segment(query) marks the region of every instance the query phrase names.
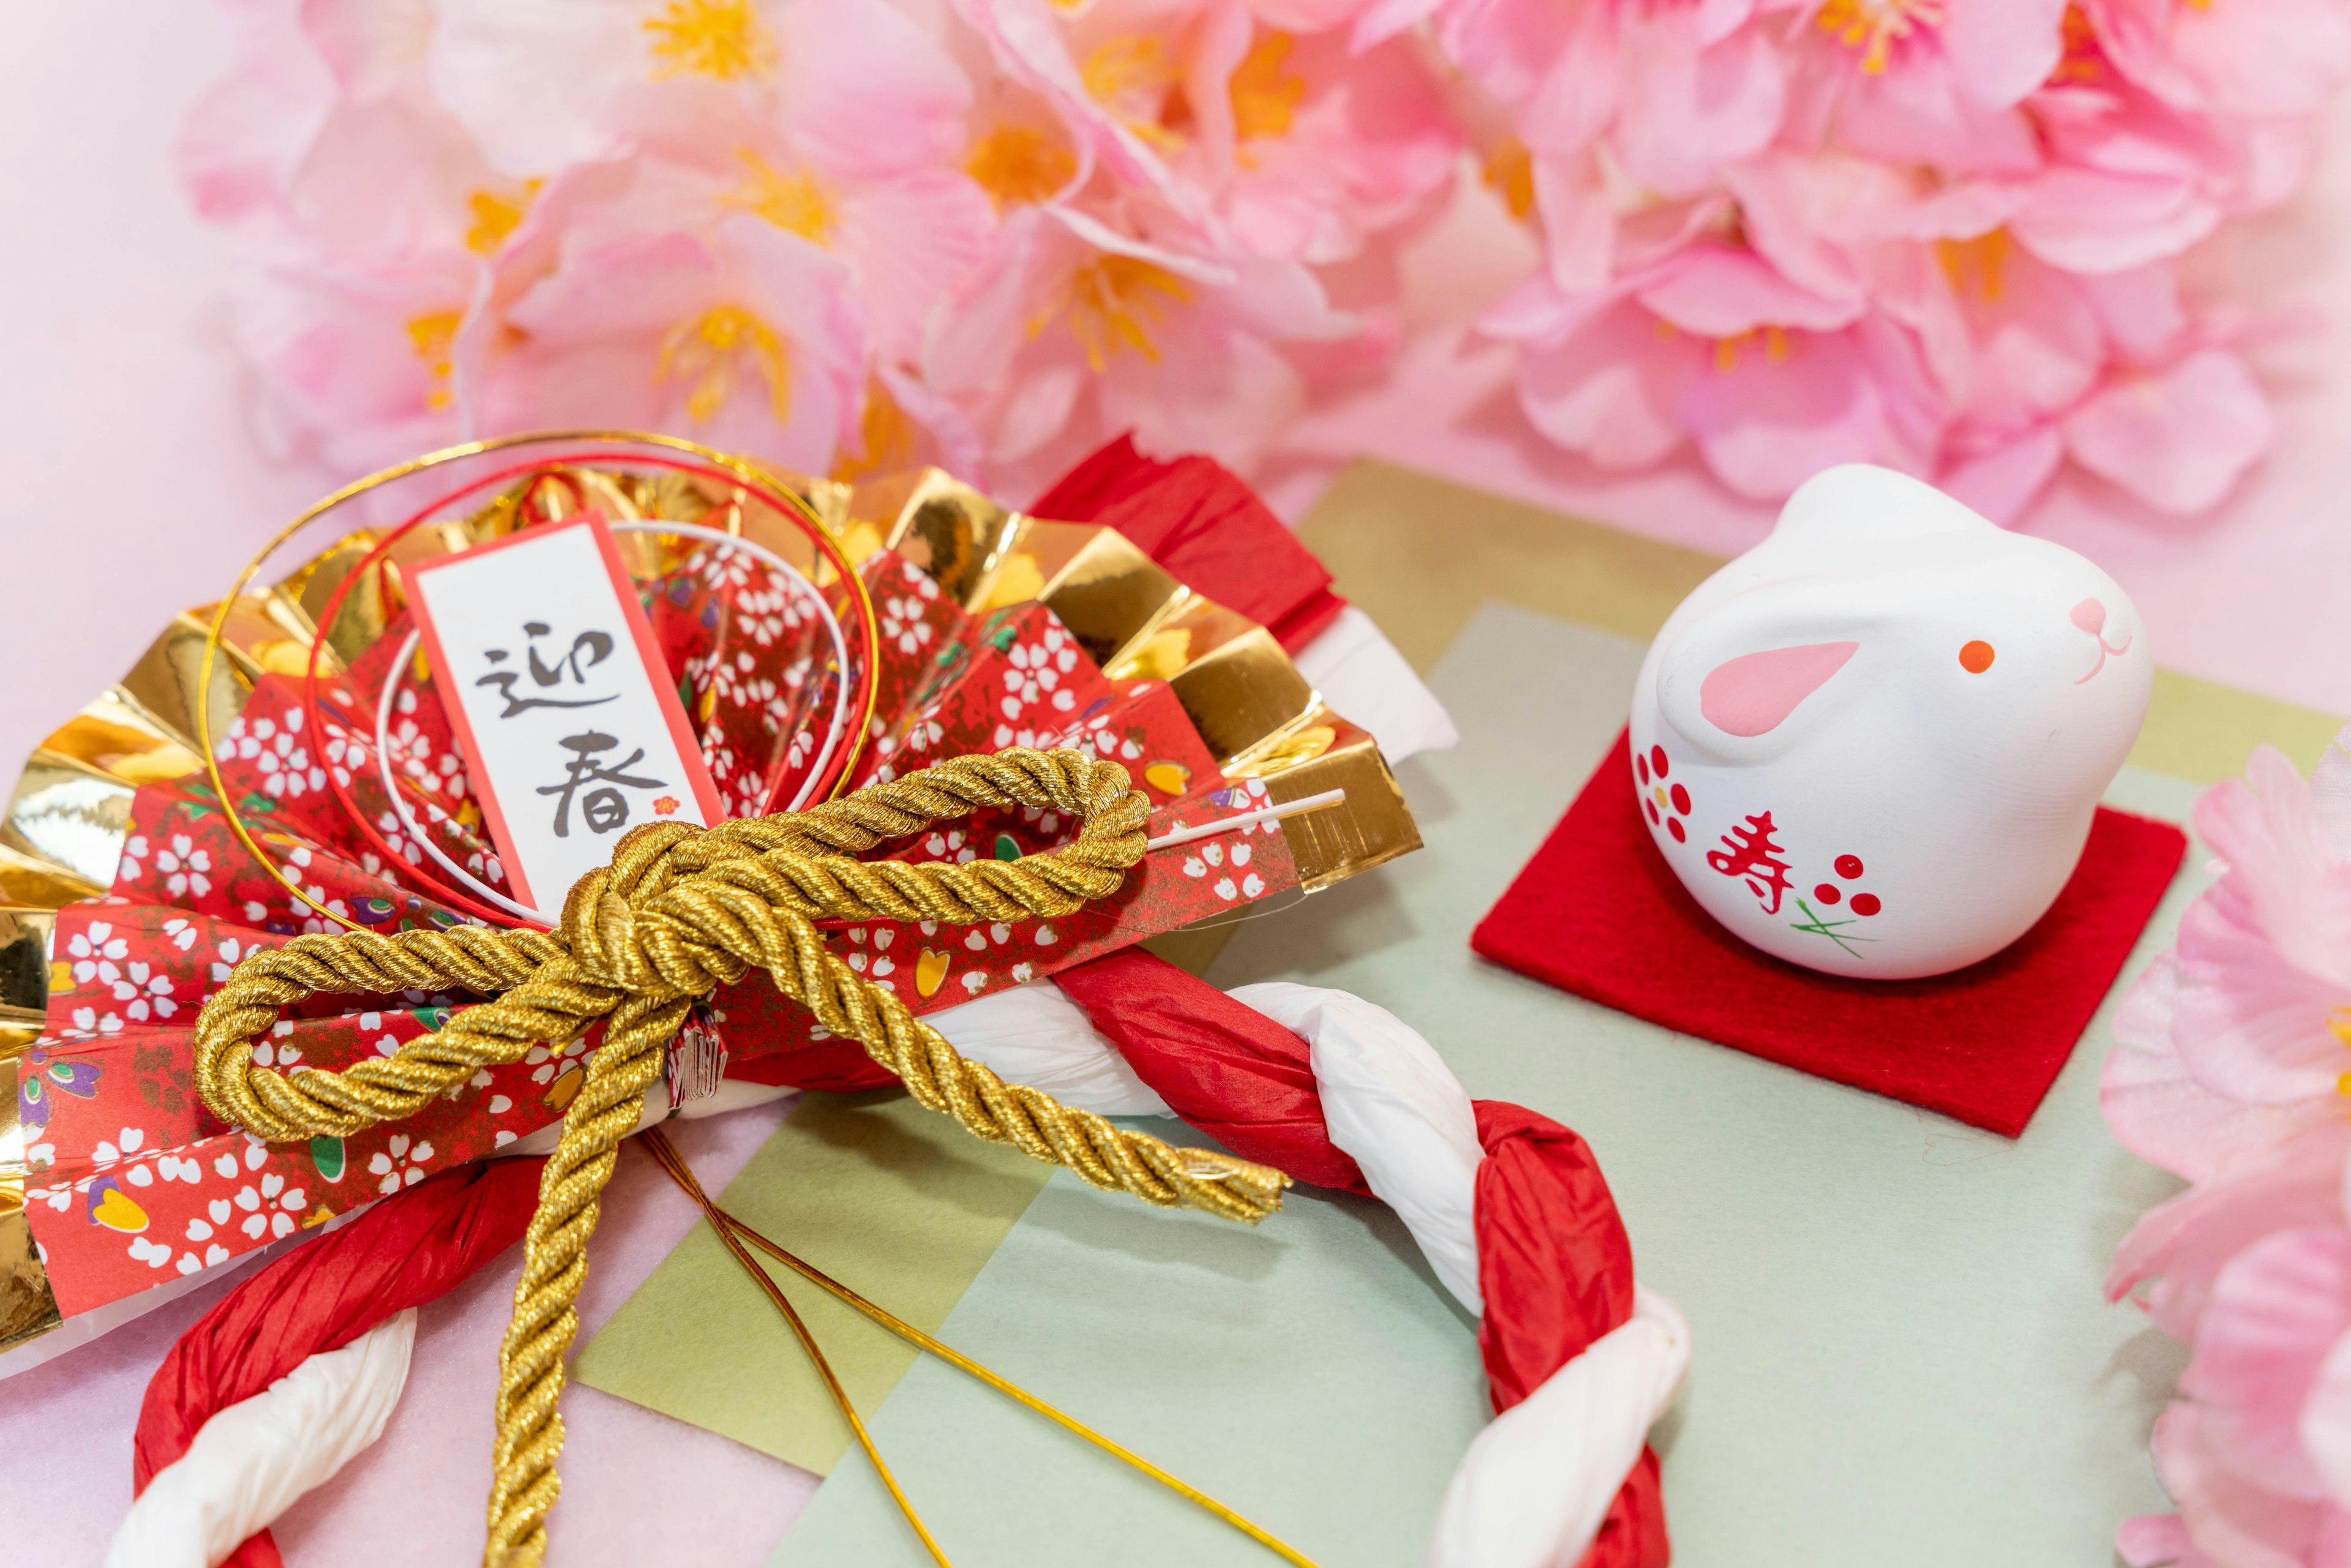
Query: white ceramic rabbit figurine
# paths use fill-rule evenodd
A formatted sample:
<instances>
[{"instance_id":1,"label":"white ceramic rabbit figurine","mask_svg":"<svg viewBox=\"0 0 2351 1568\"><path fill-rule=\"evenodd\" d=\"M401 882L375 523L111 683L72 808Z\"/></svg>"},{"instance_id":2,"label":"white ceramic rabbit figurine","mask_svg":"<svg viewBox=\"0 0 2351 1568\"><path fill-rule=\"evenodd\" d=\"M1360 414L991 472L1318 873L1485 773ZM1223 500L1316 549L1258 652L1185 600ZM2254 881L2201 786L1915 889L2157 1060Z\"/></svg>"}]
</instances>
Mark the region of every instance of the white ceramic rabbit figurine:
<instances>
[{"instance_id":1,"label":"white ceramic rabbit figurine","mask_svg":"<svg viewBox=\"0 0 2351 1568\"><path fill-rule=\"evenodd\" d=\"M1769 954L1825 972L1867 978L1908 978L1955 970L2000 951L2041 918L2074 871L2100 798L2135 741L2149 702L2153 671L2139 615L2112 580L2085 559L2053 543L2004 531L1926 484L1884 468L1850 465L1819 474L1792 496L1770 538L1705 581L1667 620L1638 674L1630 722L1636 781L1654 839L1685 887L1727 929Z\"/></svg>"}]
</instances>

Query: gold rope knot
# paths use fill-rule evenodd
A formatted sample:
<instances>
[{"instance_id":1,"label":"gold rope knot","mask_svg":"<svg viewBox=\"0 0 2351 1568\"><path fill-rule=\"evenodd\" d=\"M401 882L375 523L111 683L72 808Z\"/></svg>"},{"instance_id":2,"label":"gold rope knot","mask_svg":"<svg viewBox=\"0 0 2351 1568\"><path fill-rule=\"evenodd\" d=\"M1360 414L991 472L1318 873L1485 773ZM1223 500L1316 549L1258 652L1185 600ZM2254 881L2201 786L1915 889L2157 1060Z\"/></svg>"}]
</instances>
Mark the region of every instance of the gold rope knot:
<instances>
[{"instance_id":1,"label":"gold rope knot","mask_svg":"<svg viewBox=\"0 0 2351 1568\"><path fill-rule=\"evenodd\" d=\"M1061 917L1114 893L1144 852L1149 803L1120 765L1073 750L1019 750L953 759L804 811L716 824L647 823L619 840L611 862L574 885L554 933L483 928L305 936L246 957L201 1010L194 1031L194 1079L204 1103L226 1121L272 1141L339 1136L409 1115L491 1068L605 1027L545 1170L502 1362L487 1562L500 1568L541 1561L563 1427L556 1408L601 1191L692 1003L758 967L831 1032L857 1040L927 1108L954 1116L967 1131L1159 1206L1187 1206L1250 1224L1276 1209L1289 1179L1278 1171L1207 1151L1177 1148L1000 1078L961 1055L889 988L858 975L829 947L816 920L970 924ZM312 995L409 991L467 990L496 998L457 1009L441 1030L339 1071L256 1067L253 1051L286 1006ZM1082 822L1076 841L1046 853L957 864L856 860L877 843L987 806L1055 810Z\"/></svg>"}]
</instances>

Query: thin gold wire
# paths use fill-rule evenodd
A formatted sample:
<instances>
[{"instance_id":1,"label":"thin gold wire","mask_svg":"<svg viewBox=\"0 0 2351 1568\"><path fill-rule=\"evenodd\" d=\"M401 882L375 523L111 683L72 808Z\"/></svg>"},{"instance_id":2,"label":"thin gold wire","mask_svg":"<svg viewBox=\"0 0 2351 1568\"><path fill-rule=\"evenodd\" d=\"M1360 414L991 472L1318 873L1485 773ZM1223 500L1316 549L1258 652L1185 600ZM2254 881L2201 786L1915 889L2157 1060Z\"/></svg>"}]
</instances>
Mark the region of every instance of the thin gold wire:
<instances>
[{"instance_id":1,"label":"thin gold wire","mask_svg":"<svg viewBox=\"0 0 2351 1568\"><path fill-rule=\"evenodd\" d=\"M820 1376L838 1409L850 1426L858 1443L904 1518L940 1568L953 1568L944 1551L918 1514L883 1459L853 1404L807 1324L787 1295L746 1250L743 1238L722 1212L717 1210L661 1131L655 1127L640 1135L658 1165L703 1208L718 1238L781 1313Z\"/></svg>"},{"instance_id":2,"label":"thin gold wire","mask_svg":"<svg viewBox=\"0 0 2351 1568\"><path fill-rule=\"evenodd\" d=\"M749 1259L741 1243L748 1243L887 1330L1109 1453L1301 1568L1318 1568L1310 1559L1232 1509L872 1302L766 1237L709 1197L684 1160L658 1127L641 1134L641 1143L664 1171L697 1204L732 1253L774 1301L783 1307L812 1352L803 1325L770 1277ZM892 1482L891 1489L919 1531L923 1528ZM865 1430L844 1403L843 1407L862 1443Z\"/></svg>"},{"instance_id":3,"label":"thin gold wire","mask_svg":"<svg viewBox=\"0 0 2351 1568\"><path fill-rule=\"evenodd\" d=\"M580 441L630 442L670 449L699 457L780 495L825 538L839 541L819 516L788 488L741 458L683 438L643 432L582 430L538 433L494 438L442 449L353 481L308 507L272 537L248 562L219 604L206 632L199 670L195 717L205 769L225 816L237 840L271 879L300 903L351 932L367 928L319 904L263 852L230 797L216 757L209 710L212 676L229 616L270 558L308 524L353 497L416 473L481 454L525 444ZM868 680L864 707L831 798L839 798L868 738L878 695L878 683ZM878 658L879 632L870 592L853 567L842 575L855 601L865 636L869 661Z\"/></svg>"}]
</instances>

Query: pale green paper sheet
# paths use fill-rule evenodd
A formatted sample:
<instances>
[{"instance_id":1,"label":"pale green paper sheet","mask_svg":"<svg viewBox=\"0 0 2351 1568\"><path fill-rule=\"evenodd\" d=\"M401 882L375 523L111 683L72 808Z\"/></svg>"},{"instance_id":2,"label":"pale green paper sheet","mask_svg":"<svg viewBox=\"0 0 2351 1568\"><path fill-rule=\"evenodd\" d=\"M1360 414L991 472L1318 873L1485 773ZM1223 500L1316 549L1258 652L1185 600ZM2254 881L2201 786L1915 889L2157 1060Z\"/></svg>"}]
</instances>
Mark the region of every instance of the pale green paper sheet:
<instances>
[{"instance_id":1,"label":"pale green paper sheet","mask_svg":"<svg viewBox=\"0 0 2351 1568\"><path fill-rule=\"evenodd\" d=\"M1263 922L1210 972L1220 987L1279 977L1345 987L1399 1011L1430 1038L1474 1095L1519 1101L1576 1126L1597 1150L1633 1237L1639 1273L1688 1314L1697 1357L1681 1405L1656 1432L1680 1568L1981 1568L1985 1563L2105 1567L2119 1519L2168 1506L2146 1457L2146 1432L2180 1358L2133 1307L2105 1305L2100 1281L2124 1228L2172 1184L2116 1145L2097 1116L2095 1078L2111 1042L2103 1013L2022 1139L2008 1140L1604 1010L1475 959L1466 938L1614 741L1641 653L1633 643L1502 605L1479 612L1434 675L1465 741L1402 770L1429 849ZM1103 1427L1272 1528L1328 1567L1417 1563L1446 1476L1483 1415L1471 1336L1391 1219L1365 1205L1302 1195L1254 1235L1124 1204L1057 1175L946 1319L943 1337ZM1270 1554L928 1361L914 1367L872 1422L875 1437L959 1566L1264 1564ZM852 1456L820 1489L770 1566L926 1562L860 1457ZM2125 808L2179 819L2193 787L2132 769L2108 797ZM2197 849L2125 974L2169 941L2205 856Z\"/></svg>"}]
</instances>

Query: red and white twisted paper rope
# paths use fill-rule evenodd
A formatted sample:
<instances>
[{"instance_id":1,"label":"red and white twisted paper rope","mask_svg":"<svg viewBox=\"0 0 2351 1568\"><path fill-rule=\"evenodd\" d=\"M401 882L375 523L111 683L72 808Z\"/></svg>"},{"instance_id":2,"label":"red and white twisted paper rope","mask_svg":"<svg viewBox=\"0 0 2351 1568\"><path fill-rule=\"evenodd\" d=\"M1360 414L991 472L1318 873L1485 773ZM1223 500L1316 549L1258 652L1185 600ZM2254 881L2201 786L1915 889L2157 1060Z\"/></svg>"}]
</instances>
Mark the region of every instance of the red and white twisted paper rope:
<instances>
[{"instance_id":1,"label":"red and white twisted paper rope","mask_svg":"<svg viewBox=\"0 0 2351 1568\"><path fill-rule=\"evenodd\" d=\"M966 1054L1077 1105L1111 1114L1182 1114L1249 1157L1274 1159L1305 1180L1371 1193L1397 1210L1444 1286L1477 1315L1499 1413L1456 1468L1426 1552L1430 1568L1659 1568L1668 1556L1646 1431L1673 1398L1689 1361L1688 1330L1672 1303L1635 1284L1613 1205L1580 1138L1520 1107L1473 1103L1426 1041L1386 1011L1345 992L1275 983L1223 993L1134 952L936 1015L933 1019ZM141 1490L110 1552L110 1568L217 1564L272 1568L277 1554L263 1531L285 1507L374 1440L405 1378L412 1305L443 1291L520 1234L537 1184L510 1165L427 1182L249 1279L190 1331L157 1375L141 1420L137 1475Z\"/></svg>"}]
</instances>

